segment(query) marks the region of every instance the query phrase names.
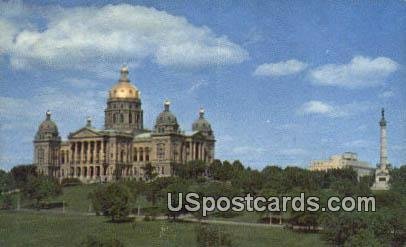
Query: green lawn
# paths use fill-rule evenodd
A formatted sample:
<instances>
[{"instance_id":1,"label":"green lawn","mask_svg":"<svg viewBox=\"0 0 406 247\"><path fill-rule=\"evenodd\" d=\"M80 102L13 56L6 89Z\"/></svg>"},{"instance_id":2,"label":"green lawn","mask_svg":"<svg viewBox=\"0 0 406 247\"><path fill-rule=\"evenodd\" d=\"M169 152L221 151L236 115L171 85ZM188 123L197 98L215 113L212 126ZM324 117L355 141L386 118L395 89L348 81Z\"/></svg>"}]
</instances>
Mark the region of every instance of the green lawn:
<instances>
[{"instance_id":1,"label":"green lawn","mask_svg":"<svg viewBox=\"0 0 406 247\"><path fill-rule=\"evenodd\" d=\"M88 197L89 193L95 190L99 186L104 186L104 184L91 184L87 185L80 185L64 187L62 195L48 200L46 201L48 202L60 203L65 202L65 211L78 212L88 212L90 207L91 203ZM21 203L21 208L27 208L35 202L26 199L18 193L13 195L13 204L15 209L17 206L17 198L20 197ZM151 203L147 201L144 197L139 197L134 205L131 206L136 209L138 206L143 207L147 207L151 206Z\"/></svg>"},{"instance_id":2,"label":"green lawn","mask_svg":"<svg viewBox=\"0 0 406 247\"><path fill-rule=\"evenodd\" d=\"M89 185L71 186L63 188L63 194L53 199L52 201L56 202L60 202L64 201L65 202L65 206L67 211L83 212L88 212L90 203L90 201L88 198L88 194L93 191L98 187L96 186L102 186L104 185L95 184L91 184Z\"/></svg>"},{"instance_id":3,"label":"green lawn","mask_svg":"<svg viewBox=\"0 0 406 247\"><path fill-rule=\"evenodd\" d=\"M125 246L195 246L196 240L195 231L196 223L173 223L165 221L155 221L149 222L141 221L134 223L125 223L117 224L108 222L105 217L85 216L59 215L30 212L14 212L0 211L0 246L78 246L88 235L92 235L99 239L109 239L116 238L125 244ZM319 234L304 234L292 232L288 230L272 228L234 226L225 226L226 231L231 234L233 246L323 246Z\"/></svg>"}]
</instances>

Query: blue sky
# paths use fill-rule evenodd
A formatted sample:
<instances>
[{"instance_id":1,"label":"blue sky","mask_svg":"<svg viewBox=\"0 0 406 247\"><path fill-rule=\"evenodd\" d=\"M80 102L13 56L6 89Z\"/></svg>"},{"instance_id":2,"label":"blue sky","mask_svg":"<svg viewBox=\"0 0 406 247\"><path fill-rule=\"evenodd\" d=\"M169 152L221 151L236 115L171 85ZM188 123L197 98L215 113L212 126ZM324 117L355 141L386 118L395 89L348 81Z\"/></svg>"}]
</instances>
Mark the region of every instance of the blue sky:
<instances>
[{"instance_id":1,"label":"blue sky","mask_svg":"<svg viewBox=\"0 0 406 247\"><path fill-rule=\"evenodd\" d=\"M217 159L241 159L245 165L261 168L269 164L307 166L312 159L322 159L334 154L349 151L357 152L360 158L374 165L378 161L380 108L385 106L388 123L389 160L395 167L406 163L406 32L406 1L164 1L109 2L79 1L53 1L0 2L0 168L9 170L13 165L32 162L32 140L39 124L44 119L46 110L51 110L62 137L84 126L87 115L92 116L95 127L102 128L107 90L118 80L118 70L123 63L129 66L131 79L141 92L146 127L152 128L156 116L162 109L163 100L167 98L172 102L171 108L184 130L190 130L192 122L197 118L199 107L203 106L217 138L216 149Z\"/></svg>"}]
</instances>

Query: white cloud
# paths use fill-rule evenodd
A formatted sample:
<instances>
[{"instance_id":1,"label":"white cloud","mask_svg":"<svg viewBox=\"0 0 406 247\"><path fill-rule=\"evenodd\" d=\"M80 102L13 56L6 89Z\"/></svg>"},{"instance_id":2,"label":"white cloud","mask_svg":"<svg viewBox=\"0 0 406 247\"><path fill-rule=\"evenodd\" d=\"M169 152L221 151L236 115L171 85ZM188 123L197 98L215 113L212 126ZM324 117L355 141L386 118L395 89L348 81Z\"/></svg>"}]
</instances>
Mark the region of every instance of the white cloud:
<instances>
[{"instance_id":1,"label":"white cloud","mask_svg":"<svg viewBox=\"0 0 406 247\"><path fill-rule=\"evenodd\" d=\"M265 149L260 147L246 146L241 146L237 147L234 147L232 151L233 151L234 154L239 155L258 155L262 154L267 150Z\"/></svg>"},{"instance_id":2,"label":"white cloud","mask_svg":"<svg viewBox=\"0 0 406 247\"><path fill-rule=\"evenodd\" d=\"M0 97L0 113L2 116L2 126L0 126L0 137L9 129L14 126L14 129L18 128L20 132L18 134L28 134L33 136L39 124L45 117L45 111L51 110L53 119L55 119L59 128L65 130L61 133L65 138L66 130L73 131L66 126L74 126L78 127L84 125L86 116L90 116L99 123L103 123L103 115L104 99L98 95L97 91L92 90L76 93L69 91L62 91L56 88L45 87L35 93L32 98Z\"/></svg>"},{"instance_id":3,"label":"white cloud","mask_svg":"<svg viewBox=\"0 0 406 247\"><path fill-rule=\"evenodd\" d=\"M207 86L208 84L209 83L204 80L197 80L199 81L194 81L188 91L190 93L192 93L203 87Z\"/></svg>"},{"instance_id":4,"label":"white cloud","mask_svg":"<svg viewBox=\"0 0 406 247\"><path fill-rule=\"evenodd\" d=\"M378 95L380 98L390 98L394 96L395 94L393 90L386 90L382 92Z\"/></svg>"},{"instance_id":5,"label":"white cloud","mask_svg":"<svg viewBox=\"0 0 406 247\"><path fill-rule=\"evenodd\" d=\"M385 82L389 75L396 71L399 66L397 63L389 58L383 57L378 57L374 59L368 57L356 56L347 64L329 64L318 67L310 71L309 76L312 82L317 85L336 86L347 88L359 88L380 85Z\"/></svg>"},{"instance_id":6,"label":"white cloud","mask_svg":"<svg viewBox=\"0 0 406 247\"><path fill-rule=\"evenodd\" d=\"M326 103L319 101L311 101L304 103L301 108L301 110L303 113L314 114L329 114L333 112L334 111L334 107Z\"/></svg>"},{"instance_id":7,"label":"white cloud","mask_svg":"<svg viewBox=\"0 0 406 247\"><path fill-rule=\"evenodd\" d=\"M330 103L314 100L306 102L298 109L297 113L300 115L323 115L334 118L341 117L346 117L353 116L366 111L370 110L372 107L369 102L358 102L350 103L342 105L335 105Z\"/></svg>"},{"instance_id":8,"label":"white cloud","mask_svg":"<svg viewBox=\"0 0 406 247\"><path fill-rule=\"evenodd\" d=\"M78 67L78 63L85 69L84 65L91 66L93 61L114 63L135 62L150 59L160 65L170 66L190 67L239 63L248 58L248 53L238 45L232 42L225 36L216 35L207 26L199 27L192 24L184 17L172 15L164 11L159 11L153 8L123 4L98 7L79 7L73 8L49 7L44 11L38 12L47 26L39 26L37 21L16 19L20 10L20 15L25 16L27 9L14 7L9 3L1 3L0 8L13 9L13 14L0 12L0 19L0 45L2 52L9 54L12 65L16 68L23 68L40 64L45 66L64 67Z\"/></svg>"},{"instance_id":9,"label":"white cloud","mask_svg":"<svg viewBox=\"0 0 406 247\"><path fill-rule=\"evenodd\" d=\"M291 59L291 60L284 61L277 63L266 63L258 66L255 70L254 75L259 76L282 76L294 74L298 73L306 69L307 68L307 64L302 62L295 59Z\"/></svg>"}]
</instances>

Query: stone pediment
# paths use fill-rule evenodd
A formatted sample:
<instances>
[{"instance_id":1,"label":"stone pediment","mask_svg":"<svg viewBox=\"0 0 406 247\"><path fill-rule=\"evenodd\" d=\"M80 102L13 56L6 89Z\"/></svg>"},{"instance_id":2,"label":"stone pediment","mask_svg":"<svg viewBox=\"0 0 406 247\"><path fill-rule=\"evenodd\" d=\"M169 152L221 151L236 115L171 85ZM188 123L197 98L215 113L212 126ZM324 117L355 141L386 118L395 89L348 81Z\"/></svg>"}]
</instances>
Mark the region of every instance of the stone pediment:
<instances>
[{"instance_id":1,"label":"stone pediment","mask_svg":"<svg viewBox=\"0 0 406 247\"><path fill-rule=\"evenodd\" d=\"M204 139L206 138L202 132L198 131L194 131L190 133L189 132L189 136L190 136L194 139Z\"/></svg>"},{"instance_id":2,"label":"stone pediment","mask_svg":"<svg viewBox=\"0 0 406 247\"><path fill-rule=\"evenodd\" d=\"M85 138L98 137L102 135L96 130L95 130L88 128L83 128L75 132L70 134L69 136L70 140L72 138Z\"/></svg>"}]
</instances>

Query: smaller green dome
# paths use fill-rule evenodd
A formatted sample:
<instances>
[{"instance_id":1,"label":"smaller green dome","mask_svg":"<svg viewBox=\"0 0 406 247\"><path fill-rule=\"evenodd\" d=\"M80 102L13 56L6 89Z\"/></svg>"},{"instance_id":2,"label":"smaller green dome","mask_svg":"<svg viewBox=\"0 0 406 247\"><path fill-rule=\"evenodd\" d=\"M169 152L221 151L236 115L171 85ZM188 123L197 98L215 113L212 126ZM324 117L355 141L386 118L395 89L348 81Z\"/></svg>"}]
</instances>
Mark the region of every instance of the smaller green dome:
<instances>
[{"instance_id":1,"label":"smaller green dome","mask_svg":"<svg viewBox=\"0 0 406 247\"><path fill-rule=\"evenodd\" d=\"M211 136L213 134L212 131L211 125L204 117L204 110L202 107L199 112L199 117L192 125L192 130L195 131L200 131Z\"/></svg>"},{"instance_id":2,"label":"smaller green dome","mask_svg":"<svg viewBox=\"0 0 406 247\"><path fill-rule=\"evenodd\" d=\"M161 133L173 132L177 132L179 127L177 120L173 113L169 110L170 106L170 103L167 99L164 104L164 110L160 113L156 119L155 130L156 132Z\"/></svg>"},{"instance_id":3,"label":"smaller green dome","mask_svg":"<svg viewBox=\"0 0 406 247\"><path fill-rule=\"evenodd\" d=\"M59 134L57 126L55 122L51 120L51 113L52 112L48 111L46 113L46 118L40 125L36 134L35 139L36 140L53 139L57 139L59 138Z\"/></svg>"}]
</instances>

